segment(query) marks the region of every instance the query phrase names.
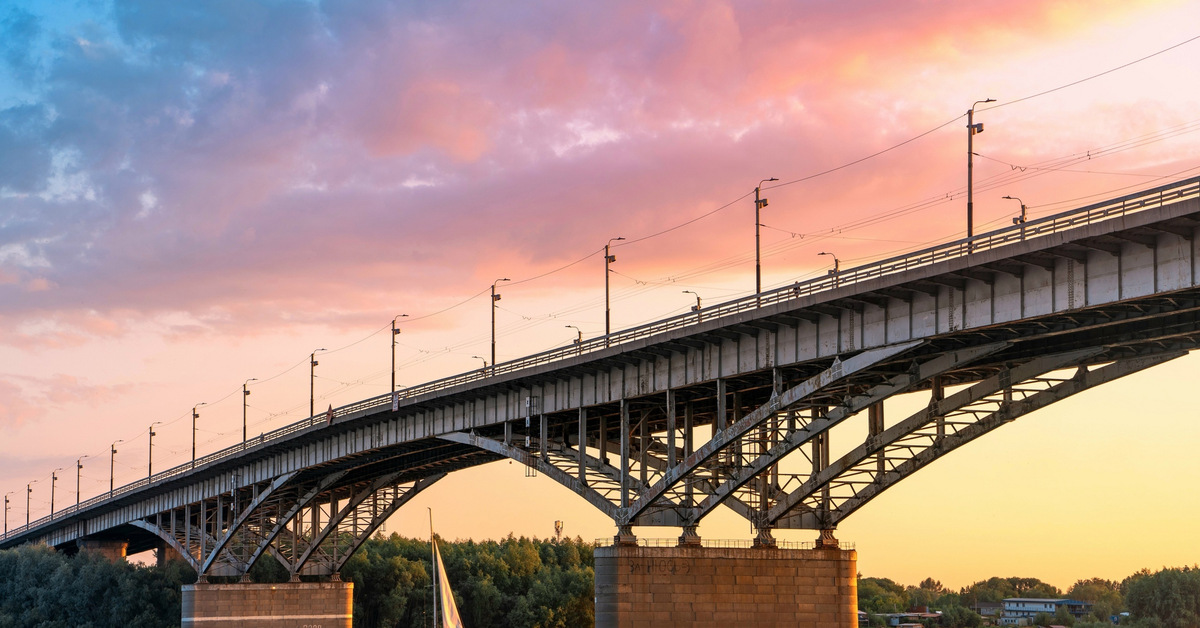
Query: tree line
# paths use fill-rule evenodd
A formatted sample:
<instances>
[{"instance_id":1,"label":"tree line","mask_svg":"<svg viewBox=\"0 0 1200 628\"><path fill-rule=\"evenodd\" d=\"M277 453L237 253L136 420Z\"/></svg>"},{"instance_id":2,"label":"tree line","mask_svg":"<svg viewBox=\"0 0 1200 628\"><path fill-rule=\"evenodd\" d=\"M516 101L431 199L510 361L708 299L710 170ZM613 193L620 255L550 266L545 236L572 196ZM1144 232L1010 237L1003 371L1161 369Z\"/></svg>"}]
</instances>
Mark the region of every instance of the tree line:
<instances>
[{"instance_id":1,"label":"tree line","mask_svg":"<svg viewBox=\"0 0 1200 628\"><path fill-rule=\"evenodd\" d=\"M142 566L85 552L70 556L43 545L29 545L0 552L0 628L154 628L181 625L181 585L195 583L196 573L184 561L170 561L164 566ZM510 536L499 541L438 543L464 624L472 628L515 627L542 628L571 628L594 625L594 582L592 546L580 539L544 540ZM429 626L432 618L431 555L429 541L393 536L369 538L341 569L341 579L354 582L354 627ZM290 574L275 560L259 560L249 573L254 582L286 582Z\"/></svg>"},{"instance_id":2,"label":"tree line","mask_svg":"<svg viewBox=\"0 0 1200 628\"><path fill-rule=\"evenodd\" d=\"M1000 602L1009 597L1069 599L1091 603L1091 610L1087 617L1077 620L1062 608L1054 615L1043 613L1033 618L1033 623L1040 626L1061 625L1083 628L1112 627L1111 617L1127 612L1129 616L1120 618L1120 625L1138 628L1195 628L1200 626L1200 566L1178 568L1164 568L1156 572L1144 569L1119 581L1096 578L1080 579L1065 591L1035 578L995 577L973 583L956 591L949 589L933 578L927 578L915 586L905 586L886 578L858 578L858 609L872 615L901 612L920 607L942 612L942 622L931 621L927 624L950 628L984 626L984 619L972 610L980 602ZM872 625L885 625L881 617L871 617Z\"/></svg>"},{"instance_id":3,"label":"tree line","mask_svg":"<svg viewBox=\"0 0 1200 628\"><path fill-rule=\"evenodd\" d=\"M85 552L70 557L45 546L31 545L0 552L0 628L152 628L181 625L181 586L195 581L196 573L183 561L172 561L163 566L141 566ZM594 579L592 546L579 539L543 540L512 536L496 541L439 542L463 621L469 628L574 628L594 625ZM916 586L905 586L886 578L858 578L859 608L872 614L899 612L922 606L943 612L941 626L948 628L982 626L982 618L970 609L976 602L997 602L1010 597L1068 598L1092 603L1092 616L1078 622L1068 616L1036 618L1041 625L1059 624L1082 628L1111 627L1108 617L1128 610L1131 616L1122 623L1137 628L1194 628L1200 625L1200 567L1142 570L1118 582L1097 578L1080 580L1064 591L1035 578L989 578L954 591L929 577ZM344 566L341 577L354 583L354 626L368 628L429 625L432 600L429 542L394 535L369 538ZM277 561L260 560L249 573L256 582L285 582L289 575Z\"/></svg>"}]
</instances>

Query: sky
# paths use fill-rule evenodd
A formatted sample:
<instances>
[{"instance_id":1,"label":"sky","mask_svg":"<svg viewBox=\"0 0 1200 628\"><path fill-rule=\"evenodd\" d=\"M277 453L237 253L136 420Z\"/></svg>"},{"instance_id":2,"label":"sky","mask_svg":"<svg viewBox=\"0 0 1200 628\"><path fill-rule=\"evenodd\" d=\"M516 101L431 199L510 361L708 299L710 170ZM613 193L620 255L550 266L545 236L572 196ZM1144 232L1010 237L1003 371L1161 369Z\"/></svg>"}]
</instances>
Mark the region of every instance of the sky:
<instances>
[{"instance_id":1,"label":"sky","mask_svg":"<svg viewBox=\"0 0 1200 628\"><path fill-rule=\"evenodd\" d=\"M858 1L464 2L307 1L170 3L120 0L10 1L0 4L0 492L12 492L9 525L24 523L27 482L33 519L49 513L51 470L58 468L56 505L75 500L75 459L85 455L79 486L84 500L107 489L109 444L118 441L112 477L120 485L146 473L149 427L155 425L154 468L163 469L191 458L191 408L198 403L197 446L201 455L241 440L241 385L250 378L246 412L251 436L308 414L308 354L317 351L316 406L337 406L390 390L390 321L401 313L396 378L407 386L478 368L490 356L488 289L498 278L497 359L508 360L604 333L604 245L613 238L612 325L618 330L689 310L696 292L708 305L752 293L754 286L754 188L763 182L763 285L773 287L885 257L965 235L965 112L975 106L975 231L1008 225L1024 204L1032 218L1200 174L1200 5L1186 1L1021 0L999 3ZM1064 588L1076 580L1198 562L1200 408L1189 395L1200 361L1190 356L1049 407L950 455L885 493L844 522L838 536L857 545L860 572L913 584L930 575L955 588L992 576L1030 575ZM555 519L586 540L613 534L612 523L572 493L503 461L459 473L439 483L387 522L387 531L423 537L427 505L449 539L552 534ZM751 538L748 523L718 512L699 531L708 538ZM641 536L676 537L678 530L638 529ZM816 533L786 531L779 538L810 541Z\"/></svg>"}]
</instances>

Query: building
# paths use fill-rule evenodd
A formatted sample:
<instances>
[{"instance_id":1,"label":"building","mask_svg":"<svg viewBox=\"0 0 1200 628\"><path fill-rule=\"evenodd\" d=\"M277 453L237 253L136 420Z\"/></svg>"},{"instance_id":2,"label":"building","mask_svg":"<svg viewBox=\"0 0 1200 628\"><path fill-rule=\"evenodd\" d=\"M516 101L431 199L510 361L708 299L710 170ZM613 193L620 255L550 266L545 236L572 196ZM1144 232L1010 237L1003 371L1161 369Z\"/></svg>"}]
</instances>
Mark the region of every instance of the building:
<instances>
[{"instance_id":1,"label":"building","mask_svg":"<svg viewBox=\"0 0 1200 628\"><path fill-rule=\"evenodd\" d=\"M972 605L970 609L985 618L995 618L1000 616L1003 606L1003 602L986 602L980 601Z\"/></svg>"},{"instance_id":2,"label":"building","mask_svg":"<svg viewBox=\"0 0 1200 628\"><path fill-rule=\"evenodd\" d=\"M1028 598L1008 598L1003 601L1003 606L1000 621L1002 625L1029 625L1031 620L1038 614L1043 613L1054 615L1060 607L1065 607L1072 616L1078 619L1084 617L1090 611L1091 603L1064 599Z\"/></svg>"}]
</instances>

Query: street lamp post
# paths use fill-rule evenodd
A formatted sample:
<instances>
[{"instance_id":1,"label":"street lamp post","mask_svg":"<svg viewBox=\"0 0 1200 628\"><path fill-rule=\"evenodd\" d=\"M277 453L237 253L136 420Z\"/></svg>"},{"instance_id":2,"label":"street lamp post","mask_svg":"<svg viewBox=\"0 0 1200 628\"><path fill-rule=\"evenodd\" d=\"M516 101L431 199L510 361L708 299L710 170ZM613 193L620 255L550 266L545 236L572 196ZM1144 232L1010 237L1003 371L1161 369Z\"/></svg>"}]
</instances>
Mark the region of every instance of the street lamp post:
<instances>
[{"instance_id":1,"label":"street lamp post","mask_svg":"<svg viewBox=\"0 0 1200 628\"><path fill-rule=\"evenodd\" d=\"M397 343L396 338L400 333L400 330L397 326L397 320L401 317L407 317L407 314L401 314L393 318L391 326L392 331L391 350L391 387L390 392L394 395L396 392L396 348Z\"/></svg>"},{"instance_id":2,"label":"street lamp post","mask_svg":"<svg viewBox=\"0 0 1200 628\"><path fill-rule=\"evenodd\" d=\"M315 367L319 364L315 359L315 353L325 351L327 350L323 348L312 351L310 355L310 418L315 415Z\"/></svg>"},{"instance_id":3,"label":"street lamp post","mask_svg":"<svg viewBox=\"0 0 1200 628\"><path fill-rule=\"evenodd\" d=\"M112 497L114 490L115 466L115 455L117 452L115 445L123 442L123 440L118 440L113 442L110 446L111 453L110 454L110 498Z\"/></svg>"},{"instance_id":4,"label":"street lamp post","mask_svg":"<svg viewBox=\"0 0 1200 628\"><path fill-rule=\"evenodd\" d=\"M691 311L697 313L697 322L701 322L702 318L701 310L702 306L701 298L699 294L691 290L683 290L682 293L692 294L696 300L696 304L692 306Z\"/></svg>"},{"instance_id":5,"label":"street lamp post","mask_svg":"<svg viewBox=\"0 0 1200 628\"><path fill-rule=\"evenodd\" d=\"M4 494L4 537L7 538L7 516L9 509L9 496L13 493L9 492Z\"/></svg>"},{"instance_id":6,"label":"street lamp post","mask_svg":"<svg viewBox=\"0 0 1200 628\"><path fill-rule=\"evenodd\" d=\"M30 525L30 502L32 491L31 484L38 482L35 480L27 483L27 489L26 528Z\"/></svg>"},{"instance_id":7,"label":"street lamp post","mask_svg":"<svg viewBox=\"0 0 1200 628\"><path fill-rule=\"evenodd\" d=\"M580 355L582 351L582 332L578 326L572 325L565 325L565 328L569 328L574 329L577 333L577 338L572 341L573 343L577 345Z\"/></svg>"},{"instance_id":8,"label":"street lamp post","mask_svg":"<svg viewBox=\"0 0 1200 628\"><path fill-rule=\"evenodd\" d=\"M755 220L756 260L756 287L755 294L761 294L761 258L760 235L760 210L768 205L768 200L760 197L761 184L766 182L777 181L777 178L770 178L761 180L755 190Z\"/></svg>"},{"instance_id":9,"label":"street lamp post","mask_svg":"<svg viewBox=\"0 0 1200 628\"><path fill-rule=\"evenodd\" d=\"M840 261L834 253L828 252L819 252L819 256L827 255L833 258L834 262L834 268L828 272L834 277L834 285L836 288L839 282Z\"/></svg>"},{"instance_id":10,"label":"street lamp post","mask_svg":"<svg viewBox=\"0 0 1200 628\"><path fill-rule=\"evenodd\" d=\"M1012 219L1014 225L1022 225L1021 232L1021 239L1025 239L1025 231L1024 224L1027 218L1027 208L1023 201L1018 197L1005 195L1002 199L1013 200L1017 200L1020 204L1020 215Z\"/></svg>"},{"instance_id":11,"label":"street lamp post","mask_svg":"<svg viewBox=\"0 0 1200 628\"><path fill-rule=\"evenodd\" d=\"M608 341L607 337L611 332L610 293L609 283L610 268L610 264L616 261L616 256L609 253L611 245L614 241L622 241L626 239L622 237L617 237L609 239L604 248L605 274L605 324L606 346L608 346Z\"/></svg>"},{"instance_id":12,"label":"street lamp post","mask_svg":"<svg viewBox=\"0 0 1200 628\"><path fill-rule=\"evenodd\" d=\"M191 468L194 469L196 457L196 444L197 422L199 415L197 411L198 407L206 405L204 401L193 406L192 411L192 451Z\"/></svg>"},{"instance_id":13,"label":"street lamp post","mask_svg":"<svg viewBox=\"0 0 1200 628\"><path fill-rule=\"evenodd\" d=\"M488 366L488 362L487 359L481 356L473 355L472 358L481 360L483 365L482 372L486 374Z\"/></svg>"},{"instance_id":14,"label":"street lamp post","mask_svg":"<svg viewBox=\"0 0 1200 628\"><path fill-rule=\"evenodd\" d=\"M57 468L52 471L50 498L50 516L52 520L54 513L54 504L55 486L57 478L56 473L63 468Z\"/></svg>"},{"instance_id":15,"label":"street lamp post","mask_svg":"<svg viewBox=\"0 0 1200 628\"><path fill-rule=\"evenodd\" d=\"M248 378L243 384L243 447L244 449L247 439L247 413L248 397L251 393L248 389L248 383L252 381L257 381L257 378Z\"/></svg>"},{"instance_id":16,"label":"street lamp post","mask_svg":"<svg viewBox=\"0 0 1200 628\"><path fill-rule=\"evenodd\" d=\"M160 422L153 422L148 429L149 440L148 457L148 483L153 477L152 468L153 437L157 434L153 429L154 426L163 424Z\"/></svg>"},{"instance_id":17,"label":"street lamp post","mask_svg":"<svg viewBox=\"0 0 1200 628\"><path fill-rule=\"evenodd\" d=\"M968 247L970 247L970 240L973 236L973 137L975 134L982 133L984 129L982 123L977 124L973 123L973 115L975 106L979 104L995 102L994 99L989 98L984 100L975 102L967 112L968 122L967 128L968 132L968 148L967 152L968 162L967 166L968 172L967 201L967 231Z\"/></svg>"},{"instance_id":18,"label":"street lamp post","mask_svg":"<svg viewBox=\"0 0 1200 628\"><path fill-rule=\"evenodd\" d=\"M82 463L82 459L89 456L85 455L77 459L77 463L76 468L77 468L76 499L76 506L78 506L80 502L80 485L81 471L83 467Z\"/></svg>"},{"instance_id":19,"label":"street lamp post","mask_svg":"<svg viewBox=\"0 0 1200 628\"><path fill-rule=\"evenodd\" d=\"M501 295L496 293L496 285L501 282L511 281L507 278L503 278L495 280L491 286L491 363L494 372L496 361L496 343L495 320L496 303L501 299ZM485 360L485 372L487 367Z\"/></svg>"}]
</instances>

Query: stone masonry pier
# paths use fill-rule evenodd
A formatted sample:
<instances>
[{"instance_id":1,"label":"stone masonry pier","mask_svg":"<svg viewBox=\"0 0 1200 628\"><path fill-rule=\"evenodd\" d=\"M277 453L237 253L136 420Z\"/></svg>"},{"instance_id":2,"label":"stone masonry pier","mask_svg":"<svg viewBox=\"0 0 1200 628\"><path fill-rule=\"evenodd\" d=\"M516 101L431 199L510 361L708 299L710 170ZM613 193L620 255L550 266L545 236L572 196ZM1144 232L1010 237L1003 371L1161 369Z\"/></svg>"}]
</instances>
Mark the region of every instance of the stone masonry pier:
<instances>
[{"instance_id":1,"label":"stone masonry pier","mask_svg":"<svg viewBox=\"0 0 1200 628\"><path fill-rule=\"evenodd\" d=\"M720 548L702 547L647 547L616 545L595 549L596 599L596 628L730 627L739 626L805 628L854 628L857 624L856 551L835 549Z\"/></svg>"},{"instance_id":2,"label":"stone masonry pier","mask_svg":"<svg viewBox=\"0 0 1200 628\"><path fill-rule=\"evenodd\" d=\"M353 582L296 582L273 584L244 583L224 584L209 584L200 583L182 586L182 628L352 628Z\"/></svg>"}]
</instances>

